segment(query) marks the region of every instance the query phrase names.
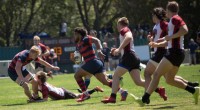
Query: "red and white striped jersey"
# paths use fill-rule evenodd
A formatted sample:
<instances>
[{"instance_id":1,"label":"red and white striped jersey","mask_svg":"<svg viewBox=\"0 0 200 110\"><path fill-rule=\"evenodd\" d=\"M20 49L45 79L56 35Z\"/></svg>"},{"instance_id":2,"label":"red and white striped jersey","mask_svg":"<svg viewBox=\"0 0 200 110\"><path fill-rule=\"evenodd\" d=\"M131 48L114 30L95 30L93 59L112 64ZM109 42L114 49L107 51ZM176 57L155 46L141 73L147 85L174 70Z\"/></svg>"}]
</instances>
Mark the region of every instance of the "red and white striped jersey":
<instances>
[{"instance_id":1,"label":"red and white striped jersey","mask_svg":"<svg viewBox=\"0 0 200 110\"><path fill-rule=\"evenodd\" d=\"M153 30L154 39L153 39L155 43L158 39L165 37L167 35L168 27L168 23L165 21L160 21L159 23L154 25ZM154 50L156 53L157 49L163 49L165 48L161 47L156 48L155 46Z\"/></svg>"},{"instance_id":2,"label":"red and white striped jersey","mask_svg":"<svg viewBox=\"0 0 200 110\"><path fill-rule=\"evenodd\" d=\"M61 88L59 88L49 84L50 83L45 83L40 86L39 87L40 92L41 91L43 98L47 98L50 97L52 99L56 100L60 99L64 99L65 98L65 94L63 89Z\"/></svg>"},{"instance_id":3,"label":"red and white striped jersey","mask_svg":"<svg viewBox=\"0 0 200 110\"><path fill-rule=\"evenodd\" d=\"M132 37L132 38L128 44L128 46L127 44L123 50L122 50L121 54L123 55L125 53L130 51L134 51L133 37L132 32L130 30L128 27L125 27L121 29L119 39L120 37L120 45L122 43L125 38L125 34L130 34Z\"/></svg>"},{"instance_id":4,"label":"red and white striped jersey","mask_svg":"<svg viewBox=\"0 0 200 110\"><path fill-rule=\"evenodd\" d=\"M182 18L178 15L173 15L175 16L171 17L168 25L168 35L171 36L179 31L180 27L184 25L185 25L185 23ZM168 42L168 48L183 49L184 49L184 36L180 36L180 37L173 39L169 41Z\"/></svg>"}]
</instances>

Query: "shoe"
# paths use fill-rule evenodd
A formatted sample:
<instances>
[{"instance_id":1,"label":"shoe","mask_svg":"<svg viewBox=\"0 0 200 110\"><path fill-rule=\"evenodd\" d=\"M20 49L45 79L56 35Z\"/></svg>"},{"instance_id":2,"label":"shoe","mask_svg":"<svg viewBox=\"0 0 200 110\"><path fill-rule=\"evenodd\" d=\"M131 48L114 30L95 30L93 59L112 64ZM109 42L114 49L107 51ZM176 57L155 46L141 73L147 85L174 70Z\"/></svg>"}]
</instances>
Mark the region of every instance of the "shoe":
<instances>
[{"instance_id":1,"label":"shoe","mask_svg":"<svg viewBox=\"0 0 200 110\"><path fill-rule=\"evenodd\" d=\"M100 92L104 92L104 90L98 86L97 85L94 89L95 91Z\"/></svg>"},{"instance_id":2,"label":"shoe","mask_svg":"<svg viewBox=\"0 0 200 110\"><path fill-rule=\"evenodd\" d=\"M82 93L82 90L81 89L77 89L78 92L81 93Z\"/></svg>"},{"instance_id":3,"label":"shoe","mask_svg":"<svg viewBox=\"0 0 200 110\"><path fill-rule=\"evenodd\" d=\"M126 90L122 92L121 95L121 100L119 101L126 101L126 99L128 95L128 90L127 92Z\"/></svg>"},{"instance_id":4,"label":"shoe","mask_svg":"<svg viewBox=\"0 0 200 110\"><path fill-rule=\"evenodd\" d=\"M105 104L110 103L116 103L116 99L111 97L107 98L106 98L101 101L101 102Z\"/></svg>"},{"instance_id":5,"label":"shoe","mask_svg":"<svg viewBox=\"0 0 200 110\"><path fill-rule=\"evenodd\" d=\"M40 102L44 101L40 98L42 97L34 98L32 97L31 99L27 100L27 103Z\"/></svg>"},{"instance_id":6,"label":"shoe","mask_svg":"<svg viewBox=\"0 0 200 110\"><path fill-rule=\"evenodd\" d=\"M165 88L164 87L160 87L159 89L158 87L158 93L160 96L160 97L164 99L165 102L167 99L167 95L165 93Z\"/></svg>"},{"instance_id":7,"label":"shoe","mask_svg":"<svg viewBox=\"0 0 200 110\"><path fill-rule=\"evenodd\" d=\"M199 82L194 82L193 85L193 87L198 87L199 86Z\"/></svg>"},{"instance_id":8,"label":"shoe","mask_svg":"<svg viewBox=\"0 0 200 110\"><path fill-rule=\"evenodd\" d=\"M135 102L137 102L142 108L145 104L142 102L142 98L140 98L132 94L130 94L133 98Z\"/></svg>"},{"instance_id":9,"label":"shoe","mask_svg":"<svg viewBox=\"0 0 200 110\"><path fill-rule=\"evenodd\" d=\"M194 92L193 96L195 100L195 104L198 104L199 93L200 91L200 87L194 87L195 89L195 94Z\"/></svg>"},{"instance_id":10,"label":"shoe","mask_svg":"<svg viewBox=\"0 0 200 110\"><path fill-rule=\"evenodd\" d=\"M123 81L123 77L120 77L120 85L122 88L124 84Z\"/></svg>"},{"instance_id":11,"label":"shoe","mask_svg":"<svg viewBox=\"0 0 200 110\"><path fill-rule=\"evenodd\" d=\"M84 93L83 93L80 98L79 98L75 101L80 102L82 102L88 99L90 99L90 95L88 95Z\"/></svg>"}]
</instances>

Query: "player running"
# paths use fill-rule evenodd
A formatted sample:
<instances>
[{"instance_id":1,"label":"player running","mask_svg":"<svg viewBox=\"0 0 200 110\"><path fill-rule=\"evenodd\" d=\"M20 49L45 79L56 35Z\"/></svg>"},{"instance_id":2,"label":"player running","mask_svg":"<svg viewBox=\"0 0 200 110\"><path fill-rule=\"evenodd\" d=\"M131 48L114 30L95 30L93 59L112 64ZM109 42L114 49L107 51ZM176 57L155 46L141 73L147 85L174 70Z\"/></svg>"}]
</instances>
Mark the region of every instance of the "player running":
<instances>
[{"instance_id":1,"label":"player running","mask_svg":"<svg viewBox=\"0 0 200 110\"><path fill-rule=\"evenodd\" d=\"M74 76L78 84L82 91L83 92L87 91L86 90L86 87L82 77L93 74L101 83L110 87L112 86L112 81L107 80L105 74L103 74L104 72L104 66L102 61L104 60L104 55L101 50L102 50L102 48L100 40L94 37L87 35L87 30L83 28L79 27L76 27L74 31L75 41L77 45L77 49L83 57L85 62L81 67L75 74ZM121 100L123 101L126 100L127 95L127 91L122 90L118 85L118 89L122 96ZM88 94L84 94L76 101L80 102L85 100L89 98L90 97ZM99 57L97 59L97 57L93 48L92 49L92 44L93 42L96 46L98 54ZM101 59L98 59L99 58Z\"/></svg>"},{"instance_id":2,"label":"player running","mask_svg":"<svg viewBox=\"0 0 200 110\"><path fill-rule=\"evenodd\" d=\"M188 31L187 25L185 23L182 18L178 15L179 7L178 3L174 1L170 2L168 2L167 7L167 16L170 20L168 26L168 35L165 36L163 40L165 41L159 43L153 42L152 42L149 44L153 47L165 47L167 44L168 48L168 51L164 56L156 69L153 74L153 78L148 88L144 94L142 98L142 99L135 97L136 102L137 102L142 106L144 106L144 104L149 104L150 102L150 96L154 90L155 90L159 83L160 78L161 76L165 76L166 82L171 85L185 90L192 94L195 100L195 104L198 104L199 91L200 89L199 87L194 87L186 83L182 80L174 78L177 73L180 66L183 61L185 56L184 53L183 41L183 37Z\"/></svg>"}]
</instances>

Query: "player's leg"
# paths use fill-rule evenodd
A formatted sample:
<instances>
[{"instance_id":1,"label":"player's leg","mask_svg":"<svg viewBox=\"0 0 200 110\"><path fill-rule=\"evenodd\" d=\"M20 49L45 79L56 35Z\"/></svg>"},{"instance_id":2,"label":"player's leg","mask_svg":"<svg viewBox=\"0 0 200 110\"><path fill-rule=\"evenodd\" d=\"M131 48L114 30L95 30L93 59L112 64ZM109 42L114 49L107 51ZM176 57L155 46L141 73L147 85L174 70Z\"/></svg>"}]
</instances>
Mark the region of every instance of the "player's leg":
<instances>
[{"instance_id":1,"label":"player's leg","mask_svg":"<svg viewBox=\"0 0 200 110\"><path fill-rule=\"evenodd\" d=\"M148 62L146 67L144 71L145 85L145 91L146 91L152 79L151 77L155 70L158 64L158 63L152 60L148 60L150 61ZM163 87L157 87L155 91L155 92L159 94L161 98L165 99L163 100L166 101L167 100L167 96L165 92L165 88Z\"/></svg>"},{"instance_id":2,"label":"player's leg","mask_svg":"<svg viewBox=\"0 0 200 110\"><path fill-rule=\"evenodd\" d=\"M84 80L86 87L87 89L90 84L90 79L92 76L92 74L90 74L84 77L85 79Z\"/></svg>"},{"instance_id":3,"label":"player's leg","mask_svg":"<svg viewBox=\"0 0 200 110\"><path fill-rule=\"evenodd\" d=\"M83 69L81 68L75 73L74 77L77 83L83 92L86 91L86 86L83 80L83 77L91 74L89 73Z\"/></svg>"},{"instance_id":4,"label":"player's leg","mask_svg":"<svg viewBox=\"0 0 200 110\"><path fill-rule=\"evenodd\" d=\"M147 90L143 96L142 98L142 102L145 103L149 104L150 102L149 98L153 91L155 91L159 83L160 77L166 73L170 73L169 72L173 67L172 63L164 57L163 58L161 61L153 74L153 78L152 81L151 81L149 86Z\"/></svg>"},{"instance_id":5,"label":"player's leg","mask_svg":"<svg viewBox=\"0 0 200 110\"><path fill-rule=\"evenodd\" d=\"M192 94L193 94L195 100L195 104L198 104L199 91L200 89L199 87L195 87L191 86L184 82L180 79L175 78L176 73L177 73L179 68L175 66L174 66L169 73L165 75L166 81L167 83L178 88L184 89L185 90Z\"/></svg>"},{"instance_id":6,"label":"player's leg","mask_svg":"<svg viewBox=\"0 0 200 110\"><path fill-rule=\"evenodd\" d=\"M152 79L151 77L155 70L158 64L155 66L153 62L155 61L150 60L148 61L150 62L148 62L146 67L144 71L145 85L145 91L146 91ZM156 63L157 62L155 62L155 63Z\"/></svg>"},{"instance_id":7,"label":"player's leg","mask_svg":"<svg viewBox=\"0 0 200 110\"><path fill-rule=\"evenodd\" d=\"M36 99L40 100L42 98L39 97L38 90L39 92L38 88L38 84L36 80L35 80L33 75L31 74L33 73L31 73L25 69L25 70L22 71L22 73L26 75L25 78L28 82L26 83L31 83L32 84L33 98Z\"/></svg>"},{"instance_id":8,"label":"player's leg","mask_svg":"<svg viewBox=\"0 0 200 110\"><path fill-rule=\"evenodd\" d=\"M142 79L140 74L140 70L138 69L134 69L130 71L130 75L132 79L137 86L145 87L145 80Z\"/></svg>"},{"instance_id":9,"label":"player's leg","mask_svg":"<svg viewBox=\"0 0 200 110\"><path fill-rule=\"evenodd\" d=\"M122 98L121 101L125 101L127 96L127 91L125 91L121 89L119 90L119 81L120 77L126 73L127 71L128 70L122 67L118 66L117 67L115 71L113 76L112 87L112 92L109 98L107 98L101 101L104 103L115 103L116 101L116 94L118 90L119 92L121 91ZM124 93L126 96L123 96Z\"/></svg>"},{"instance_id":10,"label":"player's leg","mask_svg":"<svg viewBox=\"0 0 200 110\"><path fill-rule=\"evenodd\" d=\"M191 82L184 79L183 77L176 75L175 78L181 80L185 83L191 86L195 87L199 86L199 83L197 82Z\"/></svg>"}]
</instances>

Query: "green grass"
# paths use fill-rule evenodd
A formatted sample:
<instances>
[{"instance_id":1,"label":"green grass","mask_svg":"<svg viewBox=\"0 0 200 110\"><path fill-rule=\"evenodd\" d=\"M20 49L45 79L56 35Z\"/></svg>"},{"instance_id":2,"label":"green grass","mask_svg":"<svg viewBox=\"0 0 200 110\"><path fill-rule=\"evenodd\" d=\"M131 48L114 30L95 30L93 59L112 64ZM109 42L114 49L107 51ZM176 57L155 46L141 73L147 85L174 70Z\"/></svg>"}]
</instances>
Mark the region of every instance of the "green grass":
<instances>
[{"instance_id":1,"label":"green grass","mask_svg":"<svg viewBox=\"0 0 200 110\"><path fill-rule=\"evenodd\" d=\"M23 92L23 89L16 84L8 78L6 78L0 79L0 110L107 110L139 110L144 109L142 110L151 109L161 109L194 110L200 110L200 102L199 105L194 105L193 100L194 102L193 96L189 93L187 91L183 90L170 86L166 84L163 78L160 81L160 85L165 87L167 92L168 98L167 102L162 100L156 93L152 94L151 99L151 104L144 107L141 107L136 103L133 101L132 97L129 96L125 102L120 102L120 95L118 94L117 100L117 104L104 104L100 102L105 96L109 96L111 91L111 89L105 86L104 86L100 83L93 77L92 76L91 83L89 87L90 88L92 88L98 85L104 88L105 92L103 93L96 93L92 94L91 99L85 101L81 103L77 103L74 99L54 101L50 100L46 102L38 103L29 103L28 105L26 101L27 99ZM48 82L53 85L60 87L63 87L67 89L77 93L76 88L77 90L78 86L75 81L73 77L73 74L63 74L65 75L60 75L54 76L53 80L49 79ZM199 68L200 70L200 65L196 65L198 66L182 66L179 71L178 74L179 75L190 81L199 81L200 83L200 75ZM124 84L123 88L127 89L130 93L133 93L138 96L142 96L144 92L144 89L135 85L131 79L128 73L124 75Z\"/></svg>"}]
</instances>

